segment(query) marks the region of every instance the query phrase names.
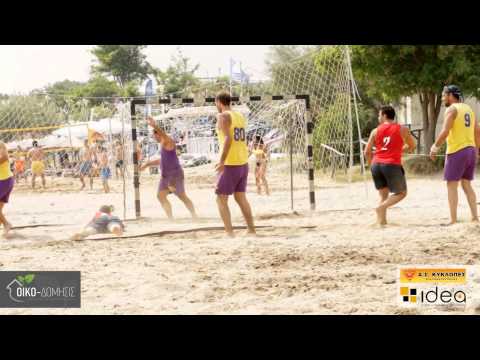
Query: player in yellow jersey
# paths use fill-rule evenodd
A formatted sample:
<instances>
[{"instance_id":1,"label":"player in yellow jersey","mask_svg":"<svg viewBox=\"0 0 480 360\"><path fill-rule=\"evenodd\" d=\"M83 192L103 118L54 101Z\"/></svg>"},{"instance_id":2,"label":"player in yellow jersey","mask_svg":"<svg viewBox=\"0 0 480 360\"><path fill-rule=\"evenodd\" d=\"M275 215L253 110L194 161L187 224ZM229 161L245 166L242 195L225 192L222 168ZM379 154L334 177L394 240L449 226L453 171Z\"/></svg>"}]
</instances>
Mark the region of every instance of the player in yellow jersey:
<instances>
[{"instance_id":1,"label":"player in yellow jersey","mask_svg":"<svg viewBox=\"0 0 480 360\"><path fill-rule=\"evenodd\" d=\"M45 190L45 186L46 187L44 159L45 155L41 147L39 147L38 141L34 140L32 144L32 147L27 154L27 158L31 160L32 184L32 189L35 189L36 177L39 176L41 177L42 185Z\"/></svg>"},{"instance_id":2,"label":"player in yellow jersey","mask_svg":"<svg viewBox=\"0 0 480 360\"><path fill-rule=\"evenodd\" d=\"M433 161L441 146L446 140L447 144L444 178L447 183L449 204L451 221L448 225L455 224L457 220L458 194L458 186L460 182L467 198L471 212L472 221L478 222L478 212L475 192L471 185L474 176L477 159L478 148L480 145L480 127L470 106L462 102L462 94L460 89L454 85L449 85L444 88L442 95L442 100L446 108L443 128L437 139L431 148L430 155Z\"/></svg>"},{"instance_id":3,"label":"player in yellow jersey","mask_svg":"<svg viewBox=\"0 0 480 360\"><path fill-rule=\"evenodd\" d=\"M246 193L248 174L248 148L246 142L246 130L247 122L242 114L231 109L231 95L227 92L220 92L216 97L216 105L219 112L217 116L217 133L220 146L221 156L219 163L214 167L218 174L218 178L216 187L217 201L219 211L228 235L233 237L233 227L232 227L230 210L228 206L228 197L233 194L235 200L239 206L246 221L248 229L248 234L255 234L255 229L250 205L246 197Z\"/></svg>"},{"instance_id":4,"label":"player in yellow jersey","mask_svg":"<svg viewBox=\"0 0 480 360\"><path fill-rule=\"evenodd\" d=\"M5 217L3 213L3 208L5 204L9 202L9 197L13 189L14 183L14 177L12 172L10 168L10 164L8 152L6 145L2 142L0 142L0 221L4 227L4 232L5 236L7 235L12 226Z\"/></svg>"}]
</instances>

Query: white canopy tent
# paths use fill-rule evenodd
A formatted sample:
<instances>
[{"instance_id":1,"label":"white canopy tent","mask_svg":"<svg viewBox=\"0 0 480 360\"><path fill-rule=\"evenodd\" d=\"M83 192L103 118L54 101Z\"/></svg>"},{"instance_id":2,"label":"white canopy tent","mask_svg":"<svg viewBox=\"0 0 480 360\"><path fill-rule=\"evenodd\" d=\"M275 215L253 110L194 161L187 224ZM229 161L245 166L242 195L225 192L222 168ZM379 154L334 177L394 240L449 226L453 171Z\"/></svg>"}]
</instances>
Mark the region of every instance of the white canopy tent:
<instances>
[{"instance_id":1,"label":"white canopy tent","mask_svg":"<svg viewBox=\"0 0 480 360\"><path fill-rule=\"evenodd\" d=\"M88 137L88 128L96 131L103 135L118 135L122 133L122 123L120 119L114 117L112 118L105 118L98 121L92 121L81 123L68 125L52 132L53 135L66 136L66 137L70 136L79 138L84 139ZM131 133L131 127L129 123L124 123L123 131L127 134Z\"/></svg>"},{"instance_id":2,"label":"white canopy tent","mask_svg":"<svg viewBox=\"0 0 480 360\"><path fill-rule=\"evenodd\" d=\"M40 146L46 149L55 148L79 148L83 147L83 141L75 136L69 137L49 135L45 137L37 140L39 145ZM24 139L26 140L16 141L10 142L6 144L8 150L16 150L19 145L22 150L26 150L32 148L33 139Z\"/></svg>"}]
</instances>

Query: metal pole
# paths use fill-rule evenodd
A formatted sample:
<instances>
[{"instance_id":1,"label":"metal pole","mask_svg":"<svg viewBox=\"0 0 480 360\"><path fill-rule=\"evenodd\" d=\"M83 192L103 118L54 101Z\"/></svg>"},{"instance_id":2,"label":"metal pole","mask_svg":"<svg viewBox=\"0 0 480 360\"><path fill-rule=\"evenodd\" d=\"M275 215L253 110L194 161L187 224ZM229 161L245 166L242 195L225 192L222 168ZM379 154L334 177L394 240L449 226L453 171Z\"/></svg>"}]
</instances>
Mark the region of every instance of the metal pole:
<instances>
[{"instance_id":1,"label":"metal pole","mask_svg":"<svg viewBox=\"0 0 480 360\"><path fill-rule=\"evenodd\" d=\"M231 96L233 95L232 92L232 71L233 73L232 65L232 61L233 61L230 57L230 68L229 85L229 91Z\"/></svg>"},{"instance_id":2,"label":"metal pole","mask_svg":"<svg viewBox=\"0 0 480 360\"><path fill-rule=\"evenodd\" d=\"M349 46L346 46L346 50L347 60L349 67L350 80L351 84L352 91L354 103L356 118L357 127L358 135L360 150L360 154L361 166L365 188L367 199L368 197L368 188L366 178L365 162L364 159L361 131L359 120L358 110L356 98L356 94L354 90L354 82L350 56L350 51Z\"/></svg>"},{"instance_id":3,"label":"metal pole","mask_svg":"<svg viewBox=\"0 0 480 360\"><path fill-rule=\"evenodd\" d=\"M125 177L126 167L127 165L125 159L125 129L124 125L125 121L125 106L122 106L121 111L122 127L121 144L122 158L123 162L121 167L120 169L122 176L122 182L123 200L124 216L124 220L126 220L126 184Z\"/></svg>"},{"instance_id":4,"label":"metal pole","mask_svg":"<svg viewBox=\"0 0 480 360\"><path fill-rule=\"evenodd\" d=\"M139 181L139 168L138 164L137 141L137 123L135 107L136 104L134 100L131 103L131 112L132 116L131 120L132 132L132 143L133 149L132 154L133 158L134 186L135 208L135 215L138 220L141 216L140 200Z\"/></svg>"},{"instance_id":5,"label":"metal pole","mask_svg":"<svg viewBox=\"0 0 480 360\"><path fill-rule=\"evenodd\" d=\"M73 148L72 138L71 133L71 127L70 123L68 123L68 127L69 137L70 147Z\"/></svg>"},{"instance_id":6,"label":"metal pole","mask_svg":"<svg viewBox=\"0 0 480 360\"><path fill-rule=\"evenodd\" d=\"M352 180L352 176L354 161L353 156L354 158L353 137L353 131L352 110L351 104L352 98L352 94L354 90L350 81L348 81L349 96L348 97L348 107L349 125L350 147L350 158L349 163L348 180L350 184ZM348 78L350 74L348 70L347 69L348 76Z\"/></svg>"},{"instance_id":7,"label":"metal pole","mask_svg":"<svg viewBox=\"0 0 480 360\"><path fill-rule=\"evenodd\" d=\"M313 148L313 134L314 124L312 120L310 108L310 99L308 94L305 99L306 103L306 111L305 118L306 116L307 137L306 135L307 141L307 153L309 176L308 175L309 183L309 191L310 207L311 211L314 211L316 207L315 198L314 173Z\"/></svg>"},{"instance_id":8,"label":"metal pole","mask_svg":"<svg viewBox=\"0 0 480 360\"><path fill-rule=\"evenodd\" d=\"M242 73L243 75L242 69L241 62L239 63L240 71L240 97L244 96L243 95L243 77Z\"/></svg>"},{"instance_id":9,"label":"metal pole","mask_svg":"<svg viewBox=\"0 0 480 360\"><path fill-rule=\"evenodd\" d=\"M291 207L292 213L294 210L294 202L293 193L294 189L293 182L293 143L292 124L290 124L290 135L289 133L290 141L290 181L291 201Z\"/></svg>"}]
</instances>

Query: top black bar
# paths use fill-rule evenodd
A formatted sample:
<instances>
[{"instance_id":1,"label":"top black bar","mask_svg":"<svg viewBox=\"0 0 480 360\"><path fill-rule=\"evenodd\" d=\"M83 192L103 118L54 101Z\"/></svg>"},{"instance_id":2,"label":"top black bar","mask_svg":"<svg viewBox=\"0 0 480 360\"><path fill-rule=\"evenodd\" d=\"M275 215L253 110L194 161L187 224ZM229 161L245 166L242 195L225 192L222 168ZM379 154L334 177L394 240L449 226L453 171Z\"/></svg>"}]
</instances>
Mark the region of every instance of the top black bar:
<instances>
[{"instance_id":1,"label":"top black bar","mask_svg":"<svg viewBox=\"0 0 480 360\"><path fill-rule=\"evenodd\" d=\"M306 108L309 109L310 107L310 95L295 95L295 99L300 100L306 100ZM130 103L133 105L146 105L147 103L146 99L135 99ZM158 98L158 104L172 104L172 99L170 98ZM195 103L195 100L192 98L182 98L180 103L187 104ZM282 95L274 95L271 97L273 101L284 100L285 97ZM251 101L262 101L262 96L250 96L249 99ZM212 97L208 97L204 99L206 103L214 103L216 98ZM231 96L231 102L238 102L242 99L237 96ZM181 99L174 99L179 101Z\"/></svg>"},{"instance_id":2,"label":"top black bar","mask_svg":"<svg viewBox=\"0 0 480 360\"><path fill-rule=\"evenodd\" d=\"M131 104L134 105L142 105L146 104L146 100L144 99L134 99Z\"/></svg>"},{"instance_id":3,"label":"top black bar","mask_svg":"<svg viewBox=\"0 0 480 360\"><path fill-rule=\"evenodd\" d=\"M310 96L308 95L296 95L296 99L302 99L306 101L306 109L309 110L310 108Z\"/></svg>"}]
</instances>

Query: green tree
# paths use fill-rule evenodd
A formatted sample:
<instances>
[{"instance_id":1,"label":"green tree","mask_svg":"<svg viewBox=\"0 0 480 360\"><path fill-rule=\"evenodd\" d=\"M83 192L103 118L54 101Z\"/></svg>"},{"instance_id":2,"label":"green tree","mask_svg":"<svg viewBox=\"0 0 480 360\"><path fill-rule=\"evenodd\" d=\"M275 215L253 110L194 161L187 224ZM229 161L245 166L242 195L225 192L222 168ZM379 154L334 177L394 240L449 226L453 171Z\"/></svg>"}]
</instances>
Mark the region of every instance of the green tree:
<instances>
[{"instance_id":1,"label":"green tree","mask_svg":"<svg viewBox=\"0 0 480 360\"><path fill-rule=\"evenodd\" d=\"M353 51L352 62L355 77L364 85L363 89L369 96L377 98L385 102L398 100L404 96L419 95L422 110L423 134L425 147L424 152L428 153L434 140L437 123L441 105L441 95L443 87L448 84L455 83L461 87L465 95L479 97L480 77L476 74L480 63L480 46L472 45L382 45L357 45L352 47Z\"/></svg>"},{"instance_id":2,"label":"green tree","mask_svg":"<svg viewBox=\"0 0 480 360\"><path fill-rule=\"evenodd\" d=\"M177 48L177 53L172 56L171 63L165 71L157 70L156 73L157 82L161 87L161 92L166 95L171 94L175 97L188 97L193 96L199 89L201 82L195 75L195 73L198 69L200 65L199 64L193 65L190 64L190 59L184 56L181 49Z\"/></svg>"},{"instance_id":3,"label":"green tree","mask_svg":"<svg viewBox=\"0 0 480 360\"><path fill-rule=\"evenodd\" d=\"M122 92L122 96L127 97L137 97L141 95L139 90L140 82L139 80L135 80L127 83Z\"/></svg>"},{"instance_id":4,"label":"green tree","mask_svg":"<svg viewBox=\"0 0 480 360\"><path fill-rule=\"evenodd\" d=\"M115 81L112 81L100 75L97 75L92 78L86 83L73 89L69 95L75 98L85 98L89 100L89 104L93 106L98 105L104 101L108 98L116 96L121 96L124 90L121 89Z\"/></svg>"},{"instance_id":5,"label":"green tree","mask_svg":"<svg viewBox=\"0 0 480 360\"><path fill-rule=\"evenodd\" d=\"M142 51L148 46L144 45L98 45L90 51L96 58L97 64L92 67L92 72L99 74L105 74L112 77L118 84L122 89L130 82L136 80L144 80L148 74L155 72L153 68L146 60L146 56Z\"/></svg>"},{"instance_id":6,"label":"green tree","mask_svg":"<svg viewBox=\"0 0 480 360\"><path fill-rule=\"evenodd\" d=\"M317 46L312 46L290 45L274 45L269 48L268 54L267 52L265 63L267 67L268 72L272 75L276 67L280 65L288 64L295 60L300 58L305 55L312 52L316 48L320 48Z\"/></svg>"},{"instance_id":7,"label":"green tree","mask_svg":"<svg viewBox=\"0 0 480 360\"><path fill-rule=\"evenodd\" d=\"M56 82L52 84L49 84L40 89L33 90L30 94L33 95L44 96L42 95L47 94L50 99L55 102L56 105L61 108L67 106L67 102L66 99L71 96L77 91L84 86L85 83L66 79L66 80Z\"/></svg>"}]
</instances>

